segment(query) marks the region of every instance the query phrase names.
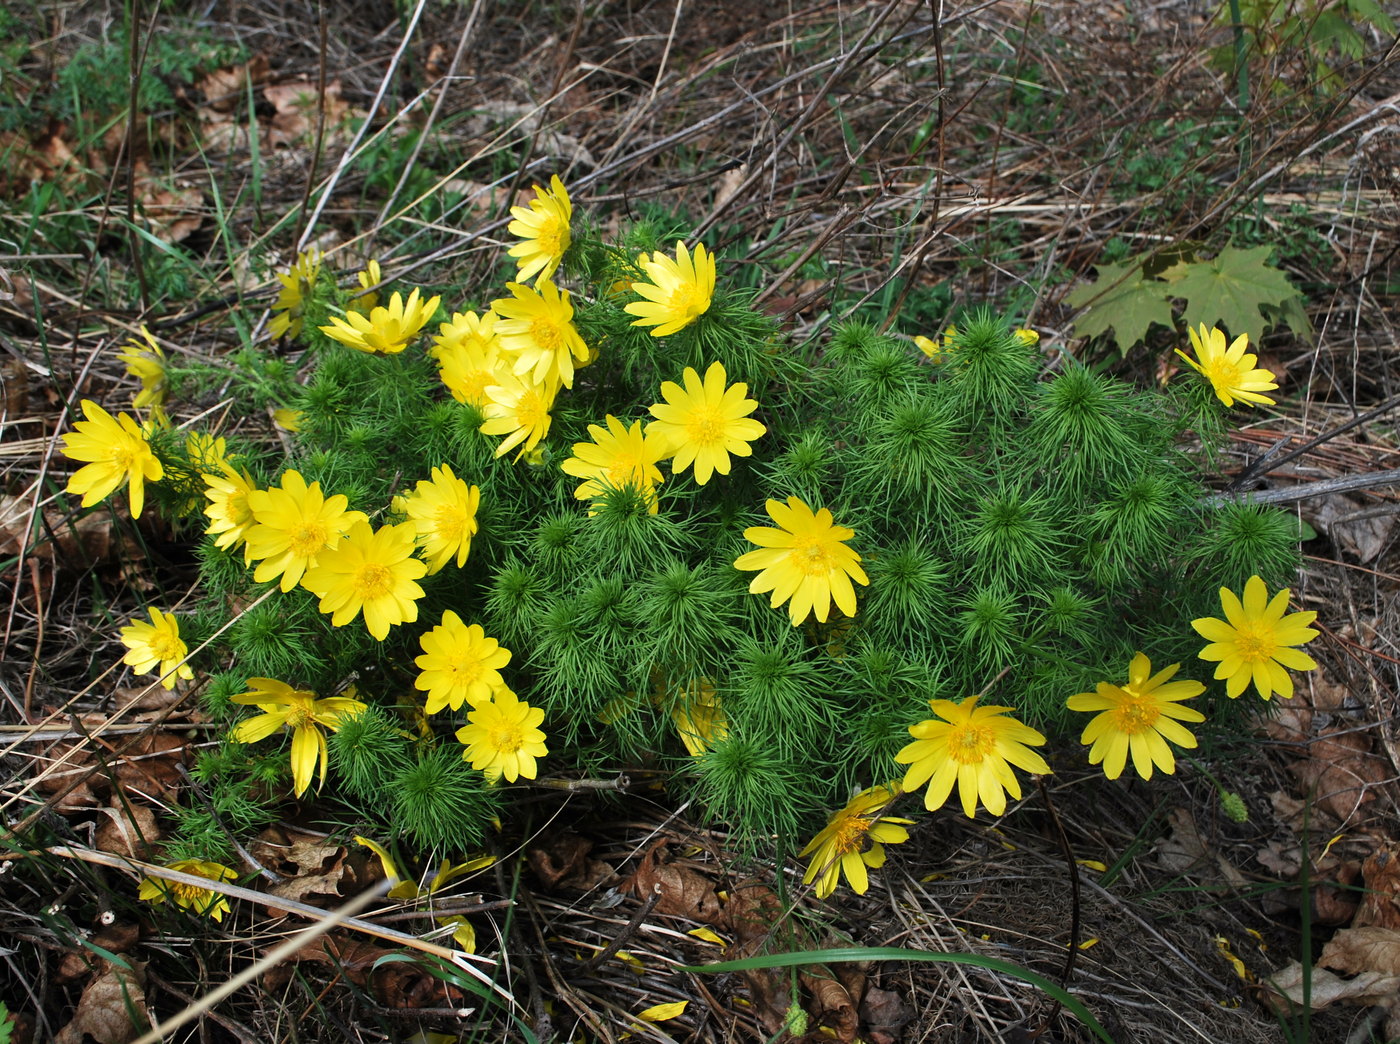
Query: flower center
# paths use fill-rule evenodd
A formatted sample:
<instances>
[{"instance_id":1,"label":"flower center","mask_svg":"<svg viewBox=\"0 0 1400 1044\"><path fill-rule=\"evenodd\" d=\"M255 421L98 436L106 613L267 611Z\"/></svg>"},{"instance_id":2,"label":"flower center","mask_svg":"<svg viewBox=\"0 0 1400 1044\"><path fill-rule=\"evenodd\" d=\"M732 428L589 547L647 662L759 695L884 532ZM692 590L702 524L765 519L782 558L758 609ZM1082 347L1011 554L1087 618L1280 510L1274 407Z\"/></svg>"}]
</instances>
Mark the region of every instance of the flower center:
<instances>
[{"instance_id":1,"label":"flower center","mask_svg":"<svg viewBox=\"0 0 1400 1044\"><path fill-rule=\"evenodd\" d=\"M847 816L835 829L832 838L832 845L836 853L841 855L860 850L872 824L870 820L857 816Z\"/></svg>"},{"instance_id":2,"label":"flower center","mask_svg":"<svg viewBox=\"0 0 1400 1044\"><path fill-rule=\"evenodd\" d=\"M293 555L299 557L309 557L324 549L327 543L327 532L325 524L318 520L303 523L292 530L290 536L290 550Z\"/></svg>"},{"instance_id":3,"label":"flower center","mask_svg":"<svg viewBox=\"0 0 1400 1044\"><path fill-rule=\"evenodd\" d=\"M711 445L721 441L724 435L724 425L717 411L707 406L699 406L692 411L686 422L687 436L692 443L700 445Z\"/></svg>"},{"instance_id":4,"label":"flower center","mask_svg":"<svg viewBox=\"0 0 1400 1044\"><path fill-rule=\"evenodd\" d=\"M562 256L568 245L565 239L568 228L556 217L550 217L542 224L536 237L536 241L541 252L551 256Z\"/></svg>"},{"instance_id":5,"label":"flower center","mask_svg":"<svg viewBox=\"0 0 1400 1044\"><path fill-rule=\"evenodd\" d=\"M689 283L682 283L673 289L667 305L676 316L685 318L687 322L692 321L704 312L708 303L701 300L695 286Z\"/></svg>"},{"instance_id":6,"label":"flower center","mask_svg":"<svg viewBox=\"0 0 1400 1044\"><path fill-rule=\"evenodd\" d=\"M547 410L542 396L532 388L520 397L516 410L516 417L519 428L532 429L539 427L547 415Z\"/></svg>"},{"instance_id":7,"label":"flower center","mask_svg":"<svg viewBox=\"0 0 1400 1044\"><path fill-rule=\"evenodd\" d=\"M453 676L454 682L466 685L474 684L480 677L482 673L482 665L480 660L469 652L462 652L450 658L446 666L446 671Z\"/></svg>"},{"instance_id":8,"label":"flower center","mask_svg":"<svg viewBox=\"0 0 1400 1044\"><path fill-rule=\"evenodd\" d=\"M1238 380L1240 375L1238 367L1221 356L1211 360L1203 367L1205 374L1212 384L1217 387L1232 387Z\"/></svg>"},{"instance_id":9,"label":"flower center","mask_svg":"<svg viewBox=\"0 0 1400 1044\"><path fill-rule=\"evenodd\" d=\"M980 764L993 752L995 745L995 737L990 729L972 724L965 724L952 727L948 735L948 755L959 764Z\"/></svg>"},{"instance_id":10,"label":"flower center","mask_svg":"<svg viewBox=\"0 0 1400 1044\"><path fill-rule=\"evenodd\" d=\"M1160 709L1154 701L1127 693L1129 700L1115 708L1113 717L1116 731L1129 735L1135 735L1152 730L1161 714Z\"/></svg>"},{"instance_id":11,"label":"flower center","mask_svg":"<svg viewBox=\"0 0 1400 1044\"><path fill-rule=\"evenodd\" d=\"M382 598L389 594L392 588L393 574L388 567L379 563L367 563L358 570L353 581L354 591L365 601Z\"/></svg>"},{"instance_id":12,"label":"flower center","mask_svg":"<svg viewBox=\"0 0 1400 1044\"><path fill-rule=\"evenodd\" d=\"M450 504L438 506L433 516L433 524L436 535L445 541L454 542L459 542L467 523L466 513L458 506Z\"/></svg>"},{"instance_id":13,"label":"flower center","mask_svg":"<svg viewBox=\"0 0 1400 1044\"><path fill-rule=\"evenodd\" d=\"M537 318L530 323L530 335L541 350L547 352L556 352L564 346L564 334L558 323L545 318Z\"/></svg>"},{"instance_id":14,"label":"flower center","mask_svg":"<svg viewBox=\"0 0 1400 1044\"><path fill-rule=\"evenodd\" d=\"M820 537L808 536L795 536L789 556L789 563L807 576L824 576L830 573L833 568L826 541Z\"/></svg>"},{"instance_id":15,"label":"flower center","mask_svg":"<svg viewBox=\"0 0 1400 1044\"><path fill-rule=\"evenodd\" d=\"M183 658L183 652L177 648L183 644L179 639L169 633L158 632L147 642L153 655L163 661L177 660Z\"/></svg>"},{"instance_id":16,"label":"flower center","mask_svg":"<svg viewBox=\"0 0 1400 1044\"><path fill-rule=\"evenodd\" d=\"M139 470L140 449L128 440L114 446L112 452L112 462L119 469L129 473L133 473Z\"/></svg>"},{"instance_id":17,"label":"flower center","mask_svg":"<svg viewBox=\"0 0 1400 1044\"><path fill-rule=\"evenodd\" d=\"M248 502L248 490L239 490L229 495L226 501L226 513L228 520L240 526L252 521L252 514Z\"/></svg>"},{"instance_id":18,"label":"flower center","mask_svg":"<svg viewBox=\"0 0 1400 1044\"><path fill-rule=\"evenodd\" d=\"M515 754L523 744L523 737L520 729L513 725L501 725L491 729L488 735L490 745L501 754Z\"/></svg>"},{"instance_id":19,"label":"flower center","mask_svg":"<svg viewBox=\"0 0 1400 1044\"><path fill-rule=\"evenodd\" d=\"M170 882L174 900L180 905L185 906L201 905L214 897L211 890L183 883Z\"/></svg>"},{"instance_id":20,"label":"flower center","mask_svg":"<svg viewBox=\"0 0 1400 1044\"><path fill-rule=\"evenodd\" d=\"M1276 649L1276 644L1272 639L1272 635L1261 635L1251 631L1240 631L1235 641L1236 649L1241 658L1250 663L1259 663L1271 660Z\"/></svg>"}]
</instances>

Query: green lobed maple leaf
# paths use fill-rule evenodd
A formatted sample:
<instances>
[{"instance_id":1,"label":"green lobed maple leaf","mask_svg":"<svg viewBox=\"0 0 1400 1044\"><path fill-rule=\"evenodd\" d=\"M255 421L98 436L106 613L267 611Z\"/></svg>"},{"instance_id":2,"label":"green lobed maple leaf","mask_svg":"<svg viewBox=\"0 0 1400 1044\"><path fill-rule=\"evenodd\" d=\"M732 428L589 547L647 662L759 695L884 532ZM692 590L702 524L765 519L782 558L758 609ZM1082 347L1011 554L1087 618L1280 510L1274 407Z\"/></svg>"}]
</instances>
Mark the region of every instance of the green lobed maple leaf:
<instances>
[{"instance_id":1,"label":"green lobed maple leaf","mask_svg":"<svg viewBox=\"0 0 1400 1044\"><path fill-rule=\"evenodd\" d=\"M1184 317L1189 325L1224 326L1232 337L1247 333L1252 343L1258 344L1268 320L1262 309L1268 308L1283 316L1293 314L1291 310L1284 311L1288 302L1301 295L1282 271L1269 265L1267 259L1273 248L1264 245L1251 248L1225 247L1212 261L1181 262L1165 270L1162 276L1171 283L1170 294L1186 299Z\"/></svg>"},{"instance_id":2,"label":"green lobed maple leaf","mask_svg":"<svg viewBox=\"0 0 1400 1044\"><path fill-rule=\"evenodd\" d=\"M1153 323L1173 328L1171 299L1176 292L1172 284L1144 275L1141 257L1122 264L1103 263L1096 266L1098 277L1094 283L1083 285L1066 295L1065 301L1072 306L1088 309L1075 319L1075 335L1089 337L1106 333L1111 328L1119 351L1125 355L1133 345L1144 339Z\"/></svg>"}]
</instances>

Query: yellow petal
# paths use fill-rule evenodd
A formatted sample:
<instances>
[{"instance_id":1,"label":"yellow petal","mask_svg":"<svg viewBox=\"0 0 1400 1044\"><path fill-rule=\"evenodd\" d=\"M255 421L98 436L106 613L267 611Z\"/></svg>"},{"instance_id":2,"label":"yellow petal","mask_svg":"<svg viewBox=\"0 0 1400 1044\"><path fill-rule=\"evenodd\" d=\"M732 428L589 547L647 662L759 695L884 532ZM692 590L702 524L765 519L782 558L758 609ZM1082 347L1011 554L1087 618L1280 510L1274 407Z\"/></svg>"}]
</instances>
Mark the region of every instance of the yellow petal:
<instances>
[{"instance_id":1,"label":"yellow petal","mask_svg":"<svg viewBox=\"0 0 1400 1044\"><path fill-rule=\"evenodd\" d=\"M669 1020L677 1017L685 1011L688 1005L689 1001L679 1001L655 1005L639 1013L638 1018L648 1022L659 1022Z\"/></svg>"},{"instance_id":2,"label":"yellow petal","mask_svg":"<svg viewBox=\"0 0 1400 1044\"><path fill-rule=\"evenodd\" d=\"M707 942L717 945L725 945L724 940L716 933L710 929L705 927L701 927L695 929L689 930L687 934Z\"/></svg>"}]
</instances>

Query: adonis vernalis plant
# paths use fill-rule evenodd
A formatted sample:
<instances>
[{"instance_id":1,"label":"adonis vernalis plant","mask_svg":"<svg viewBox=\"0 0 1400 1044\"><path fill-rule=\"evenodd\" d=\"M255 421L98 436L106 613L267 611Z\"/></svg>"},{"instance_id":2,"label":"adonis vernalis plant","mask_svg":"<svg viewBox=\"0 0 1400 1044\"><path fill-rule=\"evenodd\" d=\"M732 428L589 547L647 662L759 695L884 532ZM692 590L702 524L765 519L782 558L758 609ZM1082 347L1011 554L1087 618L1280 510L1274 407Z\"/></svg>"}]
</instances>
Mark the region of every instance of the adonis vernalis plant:
<instances>
[{"instance_id":1,"label":"adonis vernalis plant","mask_svg":"<svg viewBox=\"0 0 1400 1044\"><path fill-rule=\"evenodd\" d=\"M277 375L261 405L283 419L278 437L223 446L196 422L196 438L107 411L90 401L63 451L81 465L67 486L88 509L127 486L133 517L149 489L158 508L201 542L201 587L190 607L125 632L131 665L179 685L211 678L209 704L229 730L208 765L246 764L265 800L345 800L352 830L463 855L512 822L513 803L533 786L660 768L676 793L729 824L738 843L809 856L806 879L824 897L845 881L860 891L908 829L898 806L1000 816L1026 795L1028 780L1086 757L1110 779L1175 769L1174 751L1232 726L1244 687L1286 696L1315 661L1297 648L1315 636L1312 613L1284 614L1297 567L1296 526L1272 507L1207 500L1214 461L1194 434L1203 416L1219 427L1235 402L1266 403L1273 377L1219 331L1190 332L1196 355L1168 389L1134 385L1087 368L1061 347L1053 363L1037 335L983 311L954 316L937 339L850 322L796 344L718 266L709 244L638 225L602 242L556 178L513 214L514 244L492 284L438 291L393 285L392 262L366 268L351 293L329 300L329 262L304 258L280 280L275 332L302 340L307 361L294 380L272 351L239 359ZM182 621L202 643L183 667ZM354 296L387 278L375 301Z\"/></svg>"}]
</instances>

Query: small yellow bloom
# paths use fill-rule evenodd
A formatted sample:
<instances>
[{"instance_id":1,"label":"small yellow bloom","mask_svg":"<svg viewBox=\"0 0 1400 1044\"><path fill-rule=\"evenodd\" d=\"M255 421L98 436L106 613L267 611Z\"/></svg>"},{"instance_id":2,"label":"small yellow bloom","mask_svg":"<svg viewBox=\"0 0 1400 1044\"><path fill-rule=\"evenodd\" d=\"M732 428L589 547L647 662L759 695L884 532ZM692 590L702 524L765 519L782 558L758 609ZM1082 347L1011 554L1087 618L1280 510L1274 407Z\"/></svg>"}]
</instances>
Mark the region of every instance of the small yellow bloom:
<instances>
[{"instance_id":1,"label":"small yellow bloom","mask_svg":"<svg viewBox=\"0 0 1400 1044\"><path fill-rule=\"evenodd\" d=\"M438 295L421 302L421 291L415 287L406 302L398 291L394 292L388 306L375 306L367 316L354 311L348 312L344 320L333 316L329 318L331 325L320 327L321 332L340 343L367 353L382 352L386 354L396 354L404 350L436 312L441 299Z\"/></svg>"},{"instance_id":2,"label":"small yellow bloom","mask_svg":"<svg viewBox=\"0 0 1400 1044\"><path fill-rule=\"evenodd\" d=\"M248 533L256 523L249 502L249 497L257 487L246 471L235 470L225 462L222 475L207 473L202 474L206 487L205 496L211 502L204 507L204 513L211 520L205 534L215 537L215 547L232 550L245 542ZM252 560L245 546L245 564Z\"/></svg>"},{"instance_id":3,"label":"small yellow bloom","mask_svg":"<svg viewBox=\"0 0 1400 1044\"><path fill-rule=\"evenodd\" d=\"M133 408L140 409L164 404L167 392L166 383L165 354L143 324L139 330L145 345L129 339L117 357L126 364L126 372L140 380L143 389L133 399Z\"/></svg>"},{"instance_id":4,"label":"small yellow bloom","mask_svg":"<svg viewBox=\"0 0 1400 1044\"><path fill-rule=\"evenodd\" d=\"M770 604L773 609L787 601L793 627L814 613L818 622L826 623L832 602L849 618L858 611L852 581L866 586L870 581L859 564L862 557L843 542L854 536L853 529L835 525L830 511L824 507L815 513L800 498L790 495L786 504L769 499L765 510L780 528L748 527L743 537L760 548L740 556L733 564L740 570L761 570L748 586L751 593L771 592Z\"/></svg>"},{"instance_id":5,"label":"small yellow bloom","mask_svg":"<svg viewBox=\"0 0 1400 1044\"><path fill-rule=\"evenodd\" d=\"M427 692L425 713L434 714L446 708L456 711L465 703L475 707L489 701L495 693L508 688L500 672L511 660L512 652L500 646L496 639L487 636L479 624L466 625L453 610L443 612L441 624L419 637L423 654L413 661L420 669L414 688Z\"/></svg>"},{"instance_id":6,"label":"small yellow bloom","mask_svg":"<svg viewBox=\"0 0 1400 1044\"><path fill-rule=\"evenodd\" d=\"M832 814L827 824L798 855L812 857L803 879L804 884L816 883L817 898L826 898L835 890L843 872L854 893L863 894L868 890L867 867L878 869L885 864L886 855L883 845L907 842L909 835L905 828L912 820L883 815L901 792L897 783L867 788L852 798L845 807Z\"/></svg>"},{"instance_id":7,"label":"small yellow bloom","mask_svg":"<svg viewBox=\"0 0 1400 1044\"><path fill-rule=\"evenodd\" d=\"M1188 328L1188 333L1199 362L1192 359L1179 349L1175 352L1190 366L1209 380L1217 396L1226 407L1232 407L1236 399L1246 403L1272 405L1276 401L1260 393L1278 388L1271 371L1256 367L1257 355L1245 353L1248 346L1248 336L1242 333L1226 348L1225 334L1217 328L1208 328L1201 323L1199 336L1195 330Z\"/></svg>"},{"instance_id":8,"label":"small yellow bloom","mask_svg":"<svg viewBox=\"0 0 1400 1044\"><path fill-rule=\"evenodd\" d=\"M346 697L316 698L315 693L307 690L295 690L283 682L266 678L248 678L249 692L230 698L234 703L258 706L264 713L240 721L229 734L233 742L256 743L283 728L292 730L291 765L294 783L294 795L300 797L308 788L319 761L320 784L324 784L327 769L328 749L322 727L336 732L346 718L357 716L367 708L363 702Z\"/></svg>"},{"instance_id":9,"label":"small yellow bloom","mask_svg":"<svg viewBox=\"0 0 1400 1044\"><path fill-rule=\"evenodd\" d=\"M641 422L636 420L628 429L614 416L606 415L607 430L597 425L587 426L593 442L573 444L573 455L561 464L561 469L568 475L585 480L573 491L576 499L598 501L610 490L631 486L645 497L653 514L659 509L654 488L664 480L656 463L664 458L662 439L644 434Z\"/></svg>"},{"instance_id":10,"label":"small yellow bloom","mask_svg":"<svg viewBox=\"0 0 1400 1044\"><path fill-rule=\"evenodd\" d=\"M299 432L302 419L302 411L283 407L279 407L272 411L273 420L276 425L289 432Z\"/></svg>"},{"instance_id":11,"label":"small yellow bloom","mask_svg":"<svg viewBox=\"0 0 1400 1044\"><path fill-rule=\"evenodd\" d=\"M144 481L159 481L165 473L142 430L128 414L122 412L115 419L101 407L89 400L82 400L80 406L86 419L74 423L75 432L63 434L63 455L87 463L70 477L65 491L82 495L81 507L87 508L102 500L128 481L132 517L139 518L144 505Z\"/></svg>"},{"instance_id":12,"label":"small yellow bloom","mask_svg":"<svg viewBox=\"0 0 1400 1044\"><path fill-rule=\"evenodd\" d=\"M416 530L412 523L389 525L373 530L368 521L356 521L337 545L318 554L315 563L306 570L301 584L320 599L319 611L332 615L332 626L344 626L362 613L369 634L383 642L392 626L416 621L418 616L417 600L423 596L423 589L416 581L425 575L428 566L414 556Z\"/></svg>"},{"instance_id":13,"label":"small yellow bloom","mask_svg":"<svg viewBox=\"0 0 1400 1044\"><path fill-rule=\"evenodd\" d=\"M548 433L552 420L551 413L558 387L525 382L511 373L500 373L497 384L485 388L487 400L483 410L485 418L479 429L484 434L506 436L493 455L500 457L519 445L518 460L521 455L530 453Z\"/></svg>"},{"instance_id":14,"label":"small yellow bloom","mask_svg":"<svg viewBox=\"0 0 1400 1044\"><path fill-rule=\"evenodd\" d=\"M541 279L534 290L517 282L506 284L513 297L494 300L491 307L498 317L495 328L501 348L513 373L523 381L530 381L537 385L572 388L576 364L582 366L589 358L589 349L573 323L574 312L568 291L559 289L547 279Z\"/></svg>"},{"instance_id":15,"label":"small yellow bloom","mask_svg":"<svg viewBox=\"0 0 1400 1044\"><path fill-rule=\"evenodd\" d=\"M501 689L492 699L473 708L468 715L469 724L457 730L456 737L466 748L463 758L493 781L503 776L509 782L515 782L518 778L535 779L537 774L537 759L548 754L544 734L538 727L544 719L544 711L519 700L510 689Z\"/></svg>"},{"instance_id":16,"label":"small yellow bloom","mask_svg":"<svg viewBox=\"0 0 1400 1044\"><path fill-rule=\"evenodd\" d=\"M194 676L191 668L182 662L188 655L187 645L180 638L177 618L154 607L149 607L150 624L137 619L119 632L121 640L128 650L122 661L139 674L159 673L161 685L167 689L173 689L176 679L192 680Z\"/></svg>"},{"instance_id":17,"label":"small yellow bloom","mask_svg":"<svg viewBox=\"0 0 1400 1044\"><path fill-rule=\"evenodd\" d=\"M949 700L930 700L930 706L939 720L928 719L908 728L914 740L895 754L895 761L911 765L900 785L909 793L928 783L924 806L931 812L943 806L956 783L965 815L973 819L979 799L991 814L999 816L1006 810L1006 791L1019 801L1022 790L1011 766L1036 774L1050 774L1050 768L1041 756L1029 747L1046 743L1044 735L1008 715L1013 708L1001 706L977 706L978 696L955 703Z\"/></svg>"},{"instance_id":18,"label":"small yellow bloom","mask_svg":"<svg viewBox=\"0 0 1400 1044\"><path fill-rule=\"evenodd\" d=\"M380 264L376 259L369 259L365 269L357 273L356 277L360 292L347 303L347 310L368 317L379 304L381 295L378 291L372 291L371 287L378 286L383 280Z\"/></svg>"},{"instance_id":19,"label":"small yellow bloom","mask_svg":"<svg viewBox=\"0 0 1400 1044\"><path fill-rule=\"evenodd\" d=\"M1227 680L1227 696L1237 699L1252 680L1259 695L1267 701L1275 691L1285 698L1292 698L1295 686L1288 670L1313 670L1318 665L1310 656L1295 648L1313 639L1319 632L1310 626L1317 618L1314 610L1285 615L1291 590L1283 588L1270 600L1264 580L1255 574L1246 583L1242 599L1223 586L1219 592L1226 619L1200 618L1192 621L1192 627L1210 643L1198 654L1202 660L1219 661L1213 678Z\"/></svg>"},{"instance_id":20,"label":"small yellow bloom","mask_svg":"<svg viewBox=\"0 0 1400 1044\"><path fill-rule=\"evenodd\" d=\"M417 540L427 564L429 575L437 573L455 556L457 568L461 568L468 557L471 541L478 529L477 513L480 497L480 489L456 477L448 464L432 468L430 480L419 480L414 491L400 498L398 504L414 526Z\"/></svg>"},{"instance_id":21,"label":"small yellow bloom","mask_svg":"<svg viewBox=\"0 0 1400 1044\"><path fill-rule=\"evenodd\" d=\"M747 398L748 386L741 382L726 387L727 376L721 363L715 362L708 368L703 383L696 369L688 367L683 371L684 388L670 380L660 385L664 403L651 405L650 413L657 419L648 425L646 434L661 436L668 455L673 456L672 473L676 474L693 465L696 484L705 485L714 473L729 475L731 467L730 455L747 457L752 454L751 442L766 433L766 426L748 416L759 406L756 400Z\"/></svg>"},{"instance_id":22,"label":"small yellow bloom","mask_svg":"<svg viewBox=\"0 0 1400 1044\"><path fill-rule=\"evenodd\" d=\"M273 315L268 328L275 339L287 336L298 338L302 332L305 307L318 278L322 259L317 250L299 253L296 260L287 272L275 275L281 287L272 307Z\"/></svg>"},{"instance_id":23,"label":"small yellow bloom","mask_svg":"<svg viewBox=\"0 0 1400 1044\"><path fill-rule=\"evenodd\" d=\"M204 888L153 877L144 877L140 883L138 899L158 905L170 899L177 905L218 922L231 909L227 897L213 888ZM221 864L202 860L186 859L169 863L167 869L208 879L212 882L236 881L238 876L234 870Z\"/></svg>"},{"instance_id":24,"label":"small yellow bloom","mask_svg":"<svg viewBox=\"0 0 1400 1044\"><path fill-rule=\"evenodd\" d=\"M1154 766L1169 774L1174 773L1175 760L1168 741L1190 750L1198 745L1195 736L1179 722L1203 722L1206 715L1178 703L1203 693L1205 686L1195 681L1170 681L1181 665L1173 665L1153 675L1150 660L1139 651L1130 663L1128 684L1120 686L1101 681L1093 693L1079 693L1068 698L1067 706L1072 711L1101 712L1086 725L1079 742L1092 745L1089 754L1090 765L1102 763L1108 780L1120 777L1131 752L1134 768L1144 780L1152 777Z\"/></svg>"},{"instance_id":25,"label":"small yellow bloom","mask_svg":"<svg viewBox=\"0 0 1400 1044\"><path fill-rule=\"evenodd\" d=\"M703 244L696 244L693 258L682 241L677 241L675 260L660 252L639 258L639 265L651 282L634 281L631 289L645 300L625 305L625 312L639 317L631 326L656 326L650 333L655 337L663 337L677 332L695 322L711 306L716 280L715 256L708 254Z\"/></svg>"},{"instance_id":26,"label":"small yellow bloom","mask_svg":"<svg viewBox=\"0 0 1400 1044\"><path fill-rule=\"evenodd\" d=\"M671 717L683 743L692 757L699 757L729 736L729 725L719 697L710 679L702 677L691 683L673 706Z\"/></svg>"},{"instance_id":27,"label":"small yellow bloom","mask_svg":"<svg viewBox=\"0 0 1400 1044\"><path fill-rule=\"evenodd\" d=\"M527 207L513 206L510 211L513 218L508 227L508 232L525 240L508 250L509 256L517 258L517 281L522 283L534 277L539 281L551 279L571 244L572 205L564 185L558 176L554 174L548 191L537 185L533 187L537 197Z\"/></svg>"},{"instance_id":28,"label":"small yellow bloom","mask_svg":"<svg viewBox=\"0 0 1400 1044\"><path fill-rule=\"evenodd\" d=\"M348 498L339 494L324 498L318 481L308 485L297 470L289 470L281 476L280 486L264 490L252 490L246 495L255 522L245 533L248 560L260 560L253 579L261 584L281 576L280 589L287 593L300 582L307 569L316 564L320 554L336 546L353 525L368 520L362 512L348 510Z\"/></svg>"}]
</instances>

